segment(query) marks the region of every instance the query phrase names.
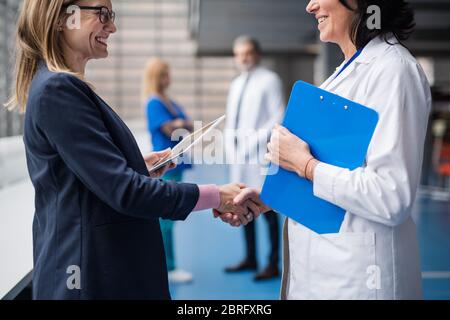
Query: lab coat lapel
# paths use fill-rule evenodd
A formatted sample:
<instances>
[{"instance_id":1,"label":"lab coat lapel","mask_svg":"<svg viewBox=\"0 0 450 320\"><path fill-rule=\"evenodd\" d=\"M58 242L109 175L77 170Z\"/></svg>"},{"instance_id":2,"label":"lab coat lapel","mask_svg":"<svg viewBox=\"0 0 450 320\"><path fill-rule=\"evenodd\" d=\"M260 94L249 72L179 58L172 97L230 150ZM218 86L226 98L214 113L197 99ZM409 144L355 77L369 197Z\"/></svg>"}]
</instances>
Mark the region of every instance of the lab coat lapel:
<instances>
[{"instance_id":1,"label":"lab coat lapel","mask_svg":"<svg viewBox=\"0 0 450 320\"><path fill-rule=\"evenodd\" d=\"M260 86L261 76L259 72L259 66L251 71L246 89L246 93L244 97L243 96L242 107L241 119L246 125L246 127L252 129L256 127L257 120L260 115L260 111L262 107L263 100L258 99L255 97L255 93L260 91L259 84Z\"/></svg>"},{"instance_id":2,"label":"lab coat lapel","mask_svg":"<svg viewBox=\"0 0 450 320\"><path fill-rule=\"evenodd\" d=\"M333 90L354 72L355 72L360 64L369 64L376 58L382 54L388 45L382 37L376 37L369 42L365 47L362 52L340 75L336 77L336 76L339 71L344 66L345 62L343 62L333 75L327 80L325 82L321 87L327 90ZM395 43L396 41L395 37L391 36L387 38L390 43Z\"/></svg>"},{"instance_id":3,"label":"lab coat lapel","mask_svg":"<svg viewBox=\"0 0 450 320\"><path fill-rule=\"evenodd\" d=\"M227 127L233 130L236 126L236 120L238 109L239 99L242 93L243 87L244 86L247 75L248 74L242 74L234 81L237 81L237 85L233 88L233 92L232 93L229 97L229 103L228 108L229 112L227 118L228 125Z\"/></svg>"},{"instance_id":4,"label":"lab coat lapel","mask_svg":"<svg viewBox=\"0 0 450 320\"><path fill-rule=\"evenodd\" d=\"M242 82L237 91L236 99L233 105L233 122L234 128L236 124L235 120L237 117L239 98L242 93L240 110L239 117L240 128L247 128L252 129L255 127L260 110L262 108L261 104L262 102L258 97L260 91L259 84L261 76L259 72L259 66L258 66L248 74L243 74ZM246 91L242 92L243 88ZM246 80L248 82L245 84Z\"/></svg>"},{"instance_id":5,"label":"lab coat lapel","mask_svg":"<svg viewBox=\"0 0 450 320\"><path fill-rule=\"evenodd\" d=\"M337 68L336 69L334 73L320 85L320 88L324 89L328 88L327 87L333 80L336 76L339 70L344 66L345 62L344 62Z\"/></svg>"},{"instance_id":6,"label":"lab coat lapel","mask_svg":"<svg viewBox=\"0 0 450 320\"><path fill-rule=\"evenodd\" d=\"M343 72L336 77L337 72L340 72L337 70L329 80L330 81L326 87L327 90L332 90L334 89L351 74L356 70L357 65L357 61L356 60L348 66Z\"/></svg>"}]
</instances>

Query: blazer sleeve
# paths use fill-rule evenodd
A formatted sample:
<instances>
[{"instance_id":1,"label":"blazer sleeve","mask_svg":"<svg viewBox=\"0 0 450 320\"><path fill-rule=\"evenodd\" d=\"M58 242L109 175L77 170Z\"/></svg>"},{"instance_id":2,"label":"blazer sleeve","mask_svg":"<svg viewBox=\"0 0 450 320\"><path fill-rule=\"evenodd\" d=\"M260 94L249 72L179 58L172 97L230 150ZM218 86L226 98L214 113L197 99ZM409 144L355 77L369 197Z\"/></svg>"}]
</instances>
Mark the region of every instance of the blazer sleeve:
<instances>
[{"instance_id":1,"label":"blazer sleeve","mask_svg":"<svg viewBox=\"0 0 450 320\"><path fill-rule=\"evenodd\" d=\"M178 184L148 177L140 174L128 166L123 154L113 141L105 125L100 112L92 99L92 93L87 85L79 79L69 74L59 73L47 80L40 98L36 114L37 124L70 170L74 173L85 186L101 200L120 213L140 218L160 218L175 220L185 220L196 204L199 197L199 190L197 185L187 184Z\"/></svg>"}]
</instances>

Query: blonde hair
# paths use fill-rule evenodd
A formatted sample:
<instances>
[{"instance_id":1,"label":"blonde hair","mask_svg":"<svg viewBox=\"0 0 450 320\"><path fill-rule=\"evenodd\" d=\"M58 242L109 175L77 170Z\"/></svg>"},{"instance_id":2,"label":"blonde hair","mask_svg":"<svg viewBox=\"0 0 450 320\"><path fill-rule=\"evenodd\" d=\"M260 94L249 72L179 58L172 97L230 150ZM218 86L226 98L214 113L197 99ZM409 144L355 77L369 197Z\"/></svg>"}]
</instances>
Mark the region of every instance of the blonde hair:
<instances>
[{"instance_id":1,"label":"blonde hair","mask_svg":"<svg viewBox=\"0 0 450 320\"><path fill-rule=\"evenodd\" d=\"M4 106L10 110L15 109L17 106L21 112L25 112L26 106L28 99L28 92L33 78L37 70L40 61L45 62L49 70L55 72L65 72L80 77L80 75L70 70L64 58L61 43L62 32L58 31L58 27L62 25L62 20L66 14L62 8L77 2L73 0L24 0L18 20L16 32L16 43L15 84L10 100Z\"/></svg>"},{"instance_id":2,"label":"blonde hair","mask_svg":"<svg viewBox=\"0 0 450 320\"><path fill-rule=\"evenodd\" d=\"M168 63L159 58L151 58L147 63L145 69L143 78L142 93L142 98L144 102L147 99L152 95L160 95L163 99L168 99L163 89L162 82L162 77L165 71L169 69Z\"/></svg>"}]
</instances>

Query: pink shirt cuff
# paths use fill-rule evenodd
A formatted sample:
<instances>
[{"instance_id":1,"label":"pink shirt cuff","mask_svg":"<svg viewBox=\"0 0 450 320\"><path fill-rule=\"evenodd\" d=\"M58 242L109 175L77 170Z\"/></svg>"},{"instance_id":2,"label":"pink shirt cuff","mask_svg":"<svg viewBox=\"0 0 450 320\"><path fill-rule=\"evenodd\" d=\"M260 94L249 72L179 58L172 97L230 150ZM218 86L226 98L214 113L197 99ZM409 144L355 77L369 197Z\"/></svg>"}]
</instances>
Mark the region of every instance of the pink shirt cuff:
<instances>
[{"instance_id":1,"label":"pink shirt cuff","mask_svg":"<svg viewBox=\"0 0 450 320\"><path fill-rule=\"evenodd\" d=\"M220 205L220 194L218 186L214 185L199 185L199 198L197 203L193 211L197 211L214 208L218 208Z\"/></svg>"}]
</instances>

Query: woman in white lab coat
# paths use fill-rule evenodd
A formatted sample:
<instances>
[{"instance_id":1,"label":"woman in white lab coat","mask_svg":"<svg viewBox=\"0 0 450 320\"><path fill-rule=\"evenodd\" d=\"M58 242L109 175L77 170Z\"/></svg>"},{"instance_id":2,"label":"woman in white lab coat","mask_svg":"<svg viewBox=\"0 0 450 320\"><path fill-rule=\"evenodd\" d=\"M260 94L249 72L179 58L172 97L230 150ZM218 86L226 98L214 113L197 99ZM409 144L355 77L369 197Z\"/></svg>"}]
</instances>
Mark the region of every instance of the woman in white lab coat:
<instances>
[{"instance_id":1,"label":"woman in white lab coat","mask_svg":"<svg viewBox=\"0 0 450 320\"><path fill-rule=\"evenodd\" d=\"M317 0L308 2L307 11L317 17L321 41L338 43L345 57L345 61L321 87L329 91L374 109L379 113L379 122L369 147L364 166L352 171L320 162L311 155L308 145L281 126L274 129L267 159L312 181L315 195L347 210L339 233L319 235L290 219L286 221L284 229L284 270L281 299L422 299L419 251L415 224L412 219L411 212L419 182L423 153L423 148L431 102L429 85L419 64L400 42L408 37L414 25L413 12L403 0L372 1L368 0ZM367 29L367 7L375 3L381 8L381 29Z\"/></svg>"}]
</instances>

